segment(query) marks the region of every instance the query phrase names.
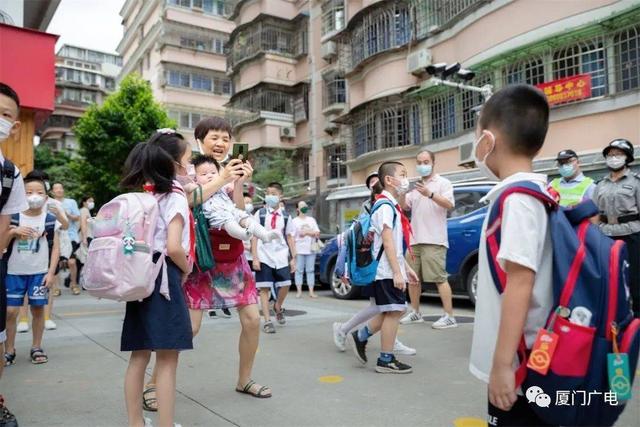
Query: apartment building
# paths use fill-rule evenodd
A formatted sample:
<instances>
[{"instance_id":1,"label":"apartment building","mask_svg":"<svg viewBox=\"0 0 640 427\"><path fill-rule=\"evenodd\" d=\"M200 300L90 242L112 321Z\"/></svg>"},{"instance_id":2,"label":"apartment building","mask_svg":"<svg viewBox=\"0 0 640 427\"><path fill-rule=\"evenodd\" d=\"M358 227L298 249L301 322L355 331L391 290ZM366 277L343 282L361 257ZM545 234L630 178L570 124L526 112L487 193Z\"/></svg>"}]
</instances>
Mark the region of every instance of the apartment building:
<instances>
[{"instance_id":1,"label":"apartment building","mask_svg":"<svg viewBox=\"0 0 640 427\"><path fill-rule=\"evenodd\" d=\"M101 104L108 95L115 90L117 77L122 67L122 58L117 55L70 45L63 45L56 54L56 93L55 110L40 129L40 143L50 146L55 152L63 150L73 153L77 150L78 144L72 129L78 119L87 109L91 104Z\"/></svg>"},{"instance_id":2,"label":"apartment building","mask_svg":"<svg viewBox=\"0 0 640 427\"><path fill-rule=\"evenodd\" d=\"M298 179L316 177L308 183L320 203L325 202L328 224L343 224L355 210L365 176L387 159L405 162L411 175L415 175L414 155L424 146L437 154L437 170L454 180L477 179L479 175L473 167L471 148L478 107L484 102L481 94L434 84L425 68L433 63L459 63L477 73L470 84L477 86L491 85L496 90L512 82L536 85L546 92L552 106L551 123L547 141L535 164L539 171L554 172L555 153L565 148L574 148L587 169L599 174L604 161L598 153L611 139L624 136L640 146L640 0L630 0L395 0L237 0L232 16L237 26L230 38L228 67L236 89L230 101L239 139L250 142L252 148L277 147L295 151Z\"/></svg>"},{"instance_id":3,"label":"apartment building","mask_svg":"<svg viewBox=\"0 0 640 427\"><path fill-rule=\"evenodd\" d=\"M224 115L225 106L233 91L231 80L226 74L226 58L224 54L224 47L235 24L225 18L230 14L231 3L221 0L126 0L120 12L123 19L124 35L117 49L124 61L124 66L120 74L120 79L132 72L136 72L149 81L156 99L163 104L172 118L176 120L180 132L194 143L193 130L198 121L203 117L211 115Z\"/></svg>"}]
</instances>

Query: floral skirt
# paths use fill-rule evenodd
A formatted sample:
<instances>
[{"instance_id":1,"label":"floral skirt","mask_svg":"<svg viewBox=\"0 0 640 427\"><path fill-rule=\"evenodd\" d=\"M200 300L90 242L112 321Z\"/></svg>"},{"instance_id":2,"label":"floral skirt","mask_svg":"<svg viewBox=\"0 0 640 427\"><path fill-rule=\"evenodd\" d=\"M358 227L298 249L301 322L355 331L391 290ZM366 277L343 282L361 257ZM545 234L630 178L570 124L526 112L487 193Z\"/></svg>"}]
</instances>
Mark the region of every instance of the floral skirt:
<instances>
[{"instance_id":1,"label":"floral skirt","mask_svg":"<svg viewBox=\"0 0 640 427\"><path fill-rule=\"evenodd\" d=\"M190 275L184 285L184 292L188 307L193 310L201 310L240 307L252 304L257 304L258 300L255 279L246 258L243 254L236 262L224 263L217 262L214 268L205 272L195 272Z\"/></svg>"}]
</instances>

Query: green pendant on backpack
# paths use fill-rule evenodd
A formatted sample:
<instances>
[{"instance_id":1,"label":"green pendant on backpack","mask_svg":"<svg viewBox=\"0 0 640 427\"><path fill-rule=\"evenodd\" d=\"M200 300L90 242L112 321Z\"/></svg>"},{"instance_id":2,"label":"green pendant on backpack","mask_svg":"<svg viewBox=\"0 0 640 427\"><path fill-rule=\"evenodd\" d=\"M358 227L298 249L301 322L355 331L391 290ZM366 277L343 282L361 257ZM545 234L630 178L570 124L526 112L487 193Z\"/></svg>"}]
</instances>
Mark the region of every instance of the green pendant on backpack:
<instances>
[{"instance_id":1,"label":"green pendant on backpack","mask_svg":"<svg viewBox=\"0 0 640 427\"><path fill-rule=\"evenodd\" d=\"M608 375L610 390L616 393L617 401L623 401L631 399L632 395L632 391L630 378L630 370L628 356L626 353L610 353L607 355Z\"/></svg>"}]
</instances>

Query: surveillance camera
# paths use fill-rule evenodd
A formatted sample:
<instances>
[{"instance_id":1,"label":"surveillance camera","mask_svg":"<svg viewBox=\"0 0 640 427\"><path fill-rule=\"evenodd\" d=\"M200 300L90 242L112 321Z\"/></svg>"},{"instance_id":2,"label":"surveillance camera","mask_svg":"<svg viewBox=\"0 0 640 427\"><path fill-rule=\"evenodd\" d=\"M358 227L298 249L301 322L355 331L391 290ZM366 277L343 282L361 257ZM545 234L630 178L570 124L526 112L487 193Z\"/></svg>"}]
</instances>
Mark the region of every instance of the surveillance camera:
<instances>
[{"instance_id":1,"label":"surveillance camera","mask_svg":"<svg viewBox=\"0 0 640 427\"><path fill-rule=\"evenodd\" d=\"M443 72L445 69L447 65L446 63L435 63L437 64L433 64L426 67L426 72L431 75L435 75Z\"/></svg>"},{"instance_id":2,"label":"surveillance camera","mask_svg":"<svg viewBox=\"0 0 640 427\"><path fill-rule=\"evenodd\" d=\"M472 80L475 76L476 74L475 72L468 69L461 68L456 74L456 76L460 79L464 81L468 81Z\"/></svg>"},{"instance_id":3,"label":"surveillance camera","mask_svg":"<svg viewBox=\"0 0 640 427\"><path fill-rule=\"evenodd\" d=\"M458 72L461 68L461 64L459 63L453 63L455 64L448 65L442 73L442 79L447 78Z\"/></svg>"}]
</instances>

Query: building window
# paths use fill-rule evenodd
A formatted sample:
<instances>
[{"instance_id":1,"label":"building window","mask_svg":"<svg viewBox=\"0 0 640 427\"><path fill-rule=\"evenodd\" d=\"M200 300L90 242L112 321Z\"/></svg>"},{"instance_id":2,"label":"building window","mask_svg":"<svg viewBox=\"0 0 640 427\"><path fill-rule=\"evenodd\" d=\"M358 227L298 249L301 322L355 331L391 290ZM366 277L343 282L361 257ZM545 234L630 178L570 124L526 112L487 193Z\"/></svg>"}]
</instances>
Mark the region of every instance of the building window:
<instances>
[{"instance_id":1,"label":"building window","mask_svg":"<svg viewBox=\"0 0 640 427\"><path fill-rule=\"evenodd\" d=\"M202 118L202 115L199 113L189 112L171 110L167 113L171 119L175 120L180 128L190 129L194 129Z\"/></svg>"},{"instance_id":2,"label":"building window","mask_svg":"<svg viewBox=\"0 0 640 427\"><path fill-rule=\"evenodd\" d=\"M554 80L575 76L581 74L589 74L591 77L591 97L606 95L607 91L606 56L602 41L594 41L575 45L556 51L553 56L553 67Z\"/></svg>"},{"instance_id":3,"label":"building window","mask_svg":"<svg viewBox=\"0 0 640 427\"><path fill-rule=\"evenodd\" d=\"M191 88L195 90L204 91L212 91L212 83L211 79L205 76L200 75L196 74L192 74Z\"/></svg>"},{"instance_id":4,"label":"building window","mask_svg":"<svg viewBox=\"0 0 640 427\"><path fill-rule=\"evenodd\" d=\"M226 95L230 94L231 87L229 78L213 77L196 73L182 72L174 70L169 70L168 73L167 84L170 86L187 88L198 91L212 92L219 95L225 94Z\"/></svg>"},{"instance_id":5,"label":"building window","mask_svg":"<svg viewBox=\"0 0 640 427\"><path fill-rule=\"evenodd\" d=\"M216 15L220 16L224 16L225 12L225 0L167 0L167 4L175 6L193 9L204 12L208 14Z\"/></svg>"},{"instance_id":6,"label":"building window","mask_svg":"<svg viewBox=\"0 0 640 427\"><path fill-rule=\"evenodd\" d=\"M543 83L545 79L543 62L541 58L535 58L533 59L529 59L517 62L507 67L504 73L504 80L506 85L511 84L524 83L532 85L535 85Z\"/></svg>"},{"instance_id":7,"label":"building window","mask_svg":"<svg viewBox=\"0 0 640 427\"><path fill-rule=\"evenodd\" d=\"M455 133L456 129L455 98L454 94L445 94L444 96L440 96L435 98L430 101L431 119L432 129L431 136L433 140L444 138Z\"/></svg>"},{"instance_id":8,"label":"building window","mask_svg":"<svg viewBox=\"0 0 640 427\"><path fill-rule=\"evenodd\" d=\"M344 27L345 21L345 13L344 0L327 0L322 5L322 35L323 35L340 30Z\"/></svg>"},{"instance_id":9,"label":"building window","mask_svg":"<svg viewBox=\"0 0 640 427\"><path fill-rule=\"evenodd\" d=\"M347 178L347 169L346 164L347 158L346 145L335 145L325 149L325 156L327 160L328 169L327 172L328 179L343 179Z\"/></svg>"},{"instance_id":10,"label":"building window","mask_svg":"<svg viewBox=\"0 0 640 427\"><path fill-rule=\"evenodd\" d=\"M636 26L623 31L614 36L614 40L616 64L616 90L620 92L640 88L640 26Z\"/></svg>"},{"instance_id":11,"label":"building window","mask_svg":"<svg viewBox=\"0 0 640 427\"><path fill-rule=\"evenodd\" d=\"M342 104L346 103L346 82L343 76L334 77L330 80L325 82L324 99L323 97L324 104L324 108L336 104Z\"/></svg>"}]
</instances>

